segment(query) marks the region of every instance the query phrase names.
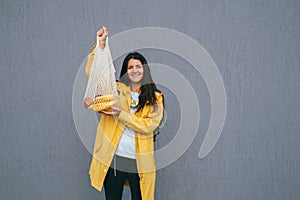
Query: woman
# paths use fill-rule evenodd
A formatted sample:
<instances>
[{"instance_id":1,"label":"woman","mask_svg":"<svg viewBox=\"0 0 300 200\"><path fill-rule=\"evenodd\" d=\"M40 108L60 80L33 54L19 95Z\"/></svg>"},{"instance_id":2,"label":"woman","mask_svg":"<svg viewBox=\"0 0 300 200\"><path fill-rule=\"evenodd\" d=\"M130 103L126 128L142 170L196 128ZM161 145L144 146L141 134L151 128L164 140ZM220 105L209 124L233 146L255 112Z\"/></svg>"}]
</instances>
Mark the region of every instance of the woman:
<instances>
[{"instance_id":1,"label":"woman","mask_svg":"<svg viewBox=\"0 0 300 200\"><path fill-rule=\"evenodd\" d=\"M101 111L102 115L98 126L93 155L89 172L91 180L91 185L101 192L104 184L106 200L117 200L122 198L123 186L125 184L130 186L131 194L133 200L154 200L154 195L156 172L154 157L153 132L159 125L163 117L163 112L164 106L162 93L157 89L155 84L152 79L149 67L146 60L141 54L135 52L127 55L123 63L120 75L120 81L116 83L120 99L120 103L119 107L112 107L111 111ZM97 32L100 43L100 48L105 49L105 43L108 33L107 28L103 27ZM88 77L94 53L94 48L89 55L86 70ZM84 99L84 105L86 108L92 103L92 99Z\"/></svg>"}]
</instances>

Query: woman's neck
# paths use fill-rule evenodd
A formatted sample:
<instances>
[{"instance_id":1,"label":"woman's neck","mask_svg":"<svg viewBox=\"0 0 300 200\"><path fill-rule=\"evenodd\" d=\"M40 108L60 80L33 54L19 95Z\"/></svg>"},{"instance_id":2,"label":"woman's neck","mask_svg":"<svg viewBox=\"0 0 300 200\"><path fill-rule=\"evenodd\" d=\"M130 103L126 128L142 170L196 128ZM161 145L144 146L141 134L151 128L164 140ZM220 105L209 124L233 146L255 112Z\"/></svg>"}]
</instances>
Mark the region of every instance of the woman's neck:
<instances>
[{"instance_id":1,"label":"woman's neck","mask_svg":"<svg viewBox=\"0 0 300 200\"><path fill-rule=\"evenodd\" d=\"M136 83L131 83L131 91L136 92L140 92L140 84Z\"/></svg>"}]
</instances>

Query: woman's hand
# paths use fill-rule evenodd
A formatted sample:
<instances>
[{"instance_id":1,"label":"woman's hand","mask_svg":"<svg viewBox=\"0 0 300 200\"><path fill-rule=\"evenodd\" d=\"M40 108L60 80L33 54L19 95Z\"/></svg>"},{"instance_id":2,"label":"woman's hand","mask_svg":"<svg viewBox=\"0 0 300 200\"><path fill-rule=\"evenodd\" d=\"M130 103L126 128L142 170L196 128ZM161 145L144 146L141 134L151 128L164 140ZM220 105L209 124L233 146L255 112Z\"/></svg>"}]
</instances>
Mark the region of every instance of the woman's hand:
<instances>
[{"instance_id":1,"label":"woman's hand","mask_svg":"<svg viewBox=\"0 0 300 200\"><path fill-rule=\"evenodd\" d=\"M85 98L83 102L85 108L88 108L93 102L93 98Z\"/></svg>"},{"instance_id":2,"label":"woman's hand","mask_svg":"<svg viewBox=\"0 0 300 200\"><path fill-rule=\"evenodd\" d=\"M102 27L101 29L97 31L97 36L99 37L100 47L105 47L105 45L106 39L108 35L108 31L106 27L102 26Z\"/></svg>"},{"instance_id":3,"label":"woman's hand","mask_svg":"<svg viewBox=\"0 0 300 200\"><path fill-rule=\"evenodd\" d=\"M119 116L120 113L122 109L118 107L113 107L115 106L111 107L111 111L106 111L104 110L99 113L102 113L108 115L115 116Z\"/></svg>"}]
</instances>

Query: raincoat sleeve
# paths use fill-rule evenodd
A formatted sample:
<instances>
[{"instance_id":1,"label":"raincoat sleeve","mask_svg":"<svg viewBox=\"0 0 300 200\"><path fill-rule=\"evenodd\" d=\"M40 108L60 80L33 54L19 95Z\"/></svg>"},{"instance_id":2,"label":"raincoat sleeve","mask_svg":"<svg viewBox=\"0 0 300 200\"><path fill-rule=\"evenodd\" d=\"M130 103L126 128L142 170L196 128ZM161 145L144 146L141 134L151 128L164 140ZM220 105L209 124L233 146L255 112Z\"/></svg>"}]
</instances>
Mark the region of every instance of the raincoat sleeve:
<instances>
[{"instance_id":1,"label":"raincoat sleeve","mask_svg":"<svg viewBox=\"0 0 300 200\"><path fill-rule=\"evenodd\" d=\"M160 93L156 95L157 99L157 104L153 105L151 110L149 114L145 117L140 117L133 114L131 114L124 110L121 111L118 117L118 120L123 122L127 127L142 134L153 134L153 132L159 125L163 117L163 97Z\"/></svg>"},{"instance_id":2,"label":"raincoat sleeve","mask_svg":"<svg viewBox=\"0 0 300 200\"><path fill-rule=\"evenodd\" d=\"M86 71L85 69L86 75L88 78L90 74L90 68L91 68L94 57L96 44L95 44L89 53L87 62L86 67Z\"/></svg>"}]
</instances>

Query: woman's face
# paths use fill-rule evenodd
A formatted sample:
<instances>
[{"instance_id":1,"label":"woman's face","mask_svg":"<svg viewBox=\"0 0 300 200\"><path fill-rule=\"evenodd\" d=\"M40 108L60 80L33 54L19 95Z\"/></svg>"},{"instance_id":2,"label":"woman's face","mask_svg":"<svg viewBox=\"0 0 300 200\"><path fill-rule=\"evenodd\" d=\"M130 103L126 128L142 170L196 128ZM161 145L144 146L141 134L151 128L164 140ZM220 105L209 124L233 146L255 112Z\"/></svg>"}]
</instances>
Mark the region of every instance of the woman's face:
<instances>
[{"instance_id":1,"label":"woman's face","mask_svg":"<svg viewBox=\"0 0 300 200\"><path fill-rule=\"evenodd\" d=\"M140 83L143 77L144 71L144 69L142 64L140 60L131 58L128 62L127 72L128 76L128 77L131 83Z\"/></svg>"}]
</instances>

